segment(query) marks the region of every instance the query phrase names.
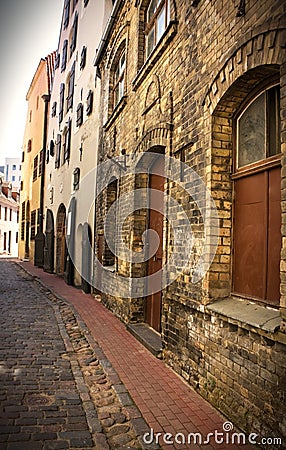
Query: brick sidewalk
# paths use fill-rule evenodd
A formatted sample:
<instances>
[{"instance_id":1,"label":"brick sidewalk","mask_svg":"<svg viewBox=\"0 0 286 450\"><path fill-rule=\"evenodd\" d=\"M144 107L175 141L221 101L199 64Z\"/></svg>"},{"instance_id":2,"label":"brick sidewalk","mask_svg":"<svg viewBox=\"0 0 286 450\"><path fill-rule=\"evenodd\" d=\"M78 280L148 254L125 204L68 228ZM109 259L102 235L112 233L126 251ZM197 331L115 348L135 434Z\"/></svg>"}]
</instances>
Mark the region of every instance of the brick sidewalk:
<instances>
[{"instance_id":1,"label":"brick sidewalk","mask_svg":"<svg viewBox=\"0 0 286 450\"><path fill-rule=\"evenodd\" d=\"M156 433L171 433L172 437L166 437L170 441L178 432L186 436L190 433L201 433L204 439L210 433L223 431L223 424L226 420L207 402L160 360L156 358L129 333L121 322L97 300L91 295L85 294L80 290L66 284L62 278L49 274L27 262L20 262L22 267L36 277L56 294L62 297L72 304L85 323L93 337L98 343L113 366L151 429ZM215 444L213 439L210 440L211 444L200 445L164 444L160 436L160 443L163 449L174 449L195 448L224 450L225 449L239 449L250 450L250 445Z\"/></svg>"}]
</instances>

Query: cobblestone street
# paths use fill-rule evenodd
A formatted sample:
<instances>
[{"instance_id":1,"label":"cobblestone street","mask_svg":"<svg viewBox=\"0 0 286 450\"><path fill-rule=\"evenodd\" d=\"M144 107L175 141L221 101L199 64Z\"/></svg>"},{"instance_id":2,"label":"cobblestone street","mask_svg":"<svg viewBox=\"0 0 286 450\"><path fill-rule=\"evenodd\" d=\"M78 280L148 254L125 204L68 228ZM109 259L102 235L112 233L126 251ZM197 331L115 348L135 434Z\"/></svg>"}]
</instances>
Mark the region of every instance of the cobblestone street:
<instances>
[{"instance_id":1,"label":"cobblestone street","mask_svg":"<svg viewBox=\"0 0 286 450\"><path fill-rule=\"evenodd\" d=\"M147 426L109 362L70 306L50 292L15 263L1 260L0 265L0 299L1 309L0 322L1 326L0 337L1 354L0 358L1 406L0 418L1 422L0 448L9 450L24 449L70 449L75 448L90 449L129 448L141 448L137 437Z\"/></svg>"}]
</instances>

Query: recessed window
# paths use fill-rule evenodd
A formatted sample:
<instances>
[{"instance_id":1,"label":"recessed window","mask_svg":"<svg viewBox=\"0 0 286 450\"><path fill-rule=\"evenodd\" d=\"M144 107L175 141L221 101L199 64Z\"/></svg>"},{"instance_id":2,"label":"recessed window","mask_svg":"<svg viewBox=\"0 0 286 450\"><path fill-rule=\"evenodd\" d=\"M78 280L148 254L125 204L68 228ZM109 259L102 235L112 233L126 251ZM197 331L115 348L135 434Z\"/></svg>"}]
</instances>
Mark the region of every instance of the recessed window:
<instances>
[{"instance_id":1,"label":"recessed window","mask_svg":"<svg viewBox=\"0 0 286 450\"><path fill-rule=\"evenodd\" d=\"M52 110L51 115L53 117L57 116L56 115L57 102L55 101L52 106Z\"/></svg>"},{"instance_id":2,"label":"recessed window","mask_svg":"<svg viewBox=\"0 0 286 450\"><path fill-rule=\"evenodd\" d=\"M85 45L82 49L81 53L80 68L82 70L83 70L86 64L87 47Z\"/></svg>"},{"instance_id":3,"label":"recessed window","mask_svg":"<svg viewBox=\"0 0 286 450\"><path fill-rule=\"evenodd\" d=\"M237 169L267 158L280 153L280 142L279 137L280 133L279 126L280 126L279 115L280 108L279 101L280 95L278 86L274 86L266 90L253 100L250 105L246 108L237 120Z\"/></svg>"},{"instance_id":4,"label":"recessed window","mask_svg":"<svg viewBox=\"0 0 286 450\"><path fill-rule=\"evenodd\" d=\"M28 153L31 152L32 148L32 141L33 140L29 139L27 145L27 151Z\"/></svg>"},{"instance_id":5,"label":"recessed window","mask_svg":"<svg viewBox=\"0 0 286 450\"><path fill-rule=\"evenodd\" d=\"M76 124L79 128L82 125L83 121L83 104L81 103L79 103L77 107L76 118Z\"/></svg>"},{"instance_id":6,"label":"recessed window","mask_svg":"<svg viewBox=\"0 0 286 450\"><path fill-rule=\"evenodd\" d=\"M124 94L124 87L125 73L125 69L126 61L125 52L123 51L121 55L115 68L114 77L114 108L119 102Z\"/></svg>"},{"instance_id":7,"label":"recessed window","mask_svg":"<svg viewBox=\"0 0 286 450\"><path fill-rule=\"evenodd\" d=\"M146 57L147 59L163 35L170 21L170 0L151 0L147 9L146 16L145 32L146 38Z\"/></svg>"},{"instance_id":8,"label":"recessed window","mask_svg":"<svg viewBox=\"0 0 286 450\"><path fill-rule=\"evenodd\" d=\"M93 103L93 91L91 90L89 90L87 97L87 103L86 110L86 114L89 115L92 113Z\"/></svg>"},{"instance_id":9,"label":"recessed window","mask_svg":"<svg viewBox=\"0 0 286 450\"><path fill-rule=\"evenodd\" d=\"M63 133L63 153L64 151L63 158L63 164L70 159L70 153L71 135L71 119L69 119L68 124Z\"/></svg>"},{"instance_id":10,"label":"recessed window","mask_svg":"<svg viewBox=\"0 0 286 450\"><path fill-rule=\"evenodd\" d=\"M79 189L80 173L80 168L75 168L73 172L73 186L74 190L78 190Z\"/></svg>"},{"instance_id":11,"label":"recessed window","mask_svg":"<svg viewBox=\"0 0 286 450\"><path fill-rule=\"evenodd\" d=\"M76 47L77 36L78 20L78 14L76 13L75 15L73 24L71 32L70 43L70 56L72 55Z\"/></svg>"},{"instance_id":12,"label":"recessed window","mask_svg":"<svg viewBox=\"0 0 286 450\"><path fill-rule=\"evenodd\" d=\"M36 231L36 210L32 210L34 211L31 211L31 240L34 240L35 239Z\"/></svg>"},{"instance_id":13,"label":"recessed window","mask_svg":"<svg viewBox=\"0 0 286 450\"><path fill-rule=\"evenodd\" d=\"M43 150L41 150L39 156L39 161L38 176L40 177L42 173L43 156Z\"/></svg>"},{"instance_id":14,"label":"recessed window","mask_svg":"<svg viewBox=\"0 0 286 450\"><path fill-rule=\"evenodd\" d=\"M63 46L62 56L61 71L62 72L66 69L67 57L67 52L68 42L69 41L65 40Z\"/></svg>"},{"instance_id":15,"label":"recessed window","mask_svg":"<svg viewBox=\"0 0 286 450\"><path fill-rule=\"evenodd\" d=\"M63 119L64 107L64 101L65 85L63 82L60 86L60 93L59 110L59 123L61 123Z\"/></svg>"},{"instance_id":16,"label":"recessed window","mask_svg":"<svg viewBox=\"0 0 286 450\"><path fill-rule=\"evenodd\" d=\"M70 8L70 0L66 0L65 2L64 9L64 19L63 23L64 25L64 29L68 27L69 22Z\"/></svg>"},{"instance_id":17,"label":"recessed window","mask_svg":"<svg viewBox=\"0 0 286 450\"><path fill-rule=\"evenodd\" d=\"M74 62L71 68L71 69L68 80L68 87L67 106L67 111L72 108L73 104L74 87L75 77L75 62Z\"/></svg>"},{"instance_id":18,"label":"recessed window","mask_svg":"<svg viewBox=\"0 0 286 450\"><path fill-rule=\"evenodd\" d=\"M59 68L60 62L60 54L57 52L55 59L55 70Z\"/></svg>"},{"instance_id":19,"label":"recessed window","mask_svg":"<svg viewBox=\"0 0 286 450\"><path fill-rule=\"evenodd\" d=\"M59 168L60 166L61 147L61 134L58 134L57 136L56 147L55 164L55 168Z\"/></svg>"},{"instance_id":20,"label":"recessed window","mask_svg":"<svg viewBox=\"0 0 286 450\"><path fill-rule=\"evenodd\" d=\"M33 169L33 180L34 182L37 178L38 172L38 155L34 158Z\"/></svg>"}]
</instances>

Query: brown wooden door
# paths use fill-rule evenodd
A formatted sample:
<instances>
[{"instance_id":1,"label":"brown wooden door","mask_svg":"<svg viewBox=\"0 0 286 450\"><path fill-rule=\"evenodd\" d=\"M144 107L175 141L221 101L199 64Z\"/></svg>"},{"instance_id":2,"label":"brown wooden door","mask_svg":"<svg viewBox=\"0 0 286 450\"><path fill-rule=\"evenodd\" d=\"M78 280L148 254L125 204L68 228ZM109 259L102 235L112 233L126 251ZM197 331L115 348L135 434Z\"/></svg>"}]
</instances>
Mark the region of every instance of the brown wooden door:
<instances>
[{"instance_id":1,"label":"brown wooden door","mask_svg":"<svg viewBox=\"0 0 286 450\"><path fill-rule=\"evenodd\" d=\"M162 267L163 251L163 215L153 208L163 210L163 201L161 196L159 197L151 193L149 201L149 224L148 228L155 230L157 232L160 242L156 254L149 259L148 264L148 275L154 274L154 273L159 271ZM153 328L160 333L161 327L161 306L162 292L160 291L152 294L146 298L145 311L145 321ZM149 181L149 189L164 192L164 177L156 174L151 174ZM153 164L153 169L160 173L164 173L164 159L159 157L157 161ZM152 281L150 281L148 285L148 290L152 289ZM152 240L149 243L149 248L152 248Z\"/></svg>"},{"instance_id":2,"label":"brown wooden door","mask_svg":"<svg viewBox=\"0 0 286 450\"><path fill-rule=\"evenodd\" d=\"M279 294L280 280L279 267L280 261L281 239L280 172L280 166L240 178L235 181L234 235L233 291L233 292L246 297L259 299L268 303L279 304Z\"/></svg>"}]
</instances>

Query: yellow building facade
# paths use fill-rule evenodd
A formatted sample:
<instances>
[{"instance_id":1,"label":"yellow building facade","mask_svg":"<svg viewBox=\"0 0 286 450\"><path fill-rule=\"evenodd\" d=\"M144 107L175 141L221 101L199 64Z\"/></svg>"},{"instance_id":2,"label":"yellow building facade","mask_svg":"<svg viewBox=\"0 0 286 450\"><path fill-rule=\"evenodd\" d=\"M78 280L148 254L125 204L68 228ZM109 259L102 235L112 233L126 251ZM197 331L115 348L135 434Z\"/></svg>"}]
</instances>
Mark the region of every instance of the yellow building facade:
<instances>
[{"instance_id":1,"label":"yellow building facade","mask_svg":"<svg viewBox=\"0 0 286 450\"><path fill-rule=\"evenodd\" d=\"M41 186L41 178L43 173L44 163L44 138L46 123L45 118L48 114L48 103L52 80L54 63L54 54L50 54L45 58L41 59L35 73L27 93L26 99L28 103L27 118L24 132L22 152L22 178L20 196L19 246L19 257L22 259L28 259L34 262L35 244L35 238L39 229L40 220Z\"/></svg>"}]
</instances>

